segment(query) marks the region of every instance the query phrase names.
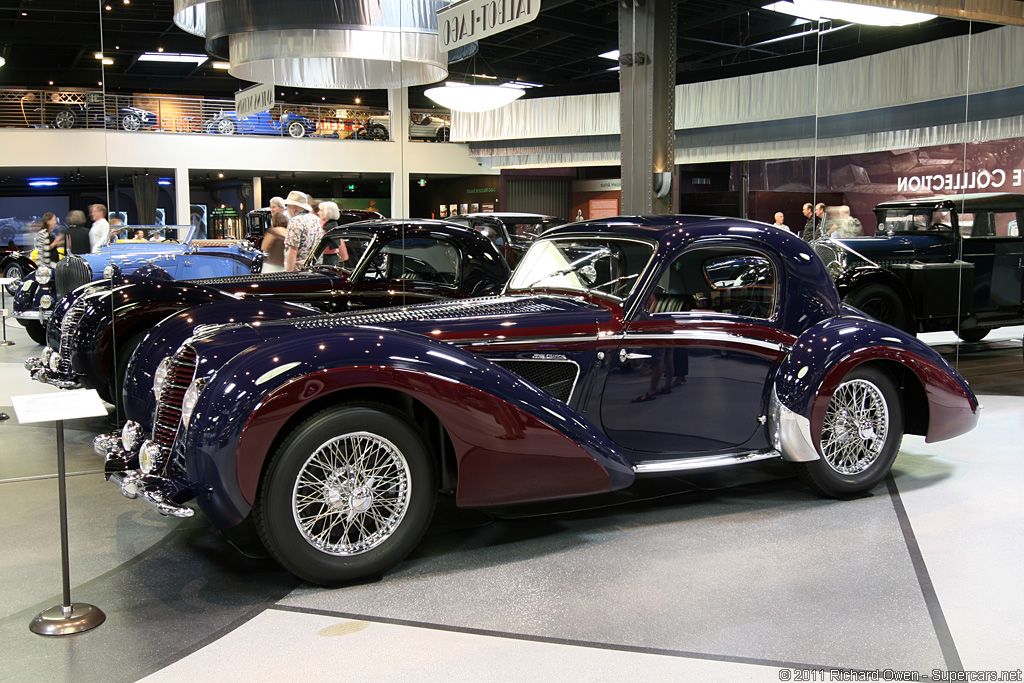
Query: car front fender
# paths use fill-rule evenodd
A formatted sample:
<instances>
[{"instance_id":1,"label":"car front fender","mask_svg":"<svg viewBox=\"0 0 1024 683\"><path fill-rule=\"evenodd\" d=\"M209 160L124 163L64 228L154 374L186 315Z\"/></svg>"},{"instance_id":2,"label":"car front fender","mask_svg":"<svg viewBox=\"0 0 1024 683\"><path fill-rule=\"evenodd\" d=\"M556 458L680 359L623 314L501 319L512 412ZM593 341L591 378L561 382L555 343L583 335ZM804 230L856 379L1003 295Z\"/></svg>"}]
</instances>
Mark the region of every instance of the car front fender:
<instances>
[{"instance_id":1,"label":"car front fender","mask_svg":"<svg viewBox=\"0 0 1024 683\"><path fill-rule=\"evenodd\" d=\"M203 325L233 323L254 323L323 314L320 310L293 303L270 301L241 301L219 290L203 288L220 295L224 298L211 297L199 305L175 309L159 322L141 342L128 367L123 389L124 408L126 417L139 423L147 430L151 427L155 403L152 389L155 370L161 361L175 352L185 340L192 336L196 327Z\"/></svg>"},{"instance_id":2,"label":"car front fender","mask_svg":"<svg viewBox=\"0 0 1024 683\"><path fill-rule=\"evenodd\" d=\"M582 496L626 487L635 479L631 465L605 435L563 403L514 374L468 351L409 332L366 327L316 332L299 331L249 347L219 368L204 386L182 443L190 478L209 495L197 496L206 514L219 526L231 526L241 520L254 502L266 460L281 437L305 417L327 407L351 401L381 402L381 396L405 396L422 404L435 415L451 439L457 465L457 504L466 507L483 507ZM200 340L196 344L200 368L206 355L218 352Z\"/></svg>"}]
</instances>

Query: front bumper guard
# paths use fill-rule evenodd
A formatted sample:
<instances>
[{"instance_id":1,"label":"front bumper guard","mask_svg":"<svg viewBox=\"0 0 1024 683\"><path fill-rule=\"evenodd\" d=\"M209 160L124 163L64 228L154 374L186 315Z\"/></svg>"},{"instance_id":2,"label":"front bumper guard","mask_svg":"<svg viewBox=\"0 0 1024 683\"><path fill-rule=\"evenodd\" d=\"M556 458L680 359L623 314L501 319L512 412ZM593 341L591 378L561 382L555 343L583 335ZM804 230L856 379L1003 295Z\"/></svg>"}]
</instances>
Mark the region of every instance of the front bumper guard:
<instances>
[{"instance_id":1,"label":"front bumper guard","mask_svg":"<svg viewBox=\"0 0 1024 683\"><path fill-rule=\"evenodd\" d=\"M50 370L48 360L48 354L41 357L30 357L24 361L24 367L29 372L31 379L63 389L77 389L81 388L81 384L75 379L69 379Z\"/></svg>"},{"instance_id":2,"label":"front bumper guard","mask_svg":"<svg viewBox=\"0 0 1024 683\"><path fill-rule=\"evenodd\" d=\"M173 503L171 499L177 488L171 480L160 476L143 474L140 470L130 468L138 466L138 455L122 448L119 434L115 432L94 437L94 451L105 458L104 470L106 479L117 485L122 495L130 499L140 498L163 515L181 518L193 517L194 509Z\"/></svg>"}]
</instances>

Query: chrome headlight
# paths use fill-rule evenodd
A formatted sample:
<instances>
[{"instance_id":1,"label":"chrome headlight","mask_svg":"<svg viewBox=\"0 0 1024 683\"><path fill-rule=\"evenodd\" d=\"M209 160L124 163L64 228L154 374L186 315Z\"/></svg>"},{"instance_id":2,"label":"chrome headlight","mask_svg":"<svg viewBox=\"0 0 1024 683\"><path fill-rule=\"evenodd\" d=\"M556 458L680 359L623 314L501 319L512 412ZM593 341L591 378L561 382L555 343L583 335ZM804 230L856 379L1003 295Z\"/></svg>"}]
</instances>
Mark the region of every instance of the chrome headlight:
<instances>
[{"instance_id":1,"label":"chrome headlight","mask_svg":"<svg viewBox=\"0 0 1024 683\"><path fill-rule=\"evenodd\" d=\"M41 266L35 270L35 279L41 286L49 283L52 277L52 269L47 266Z\"/></svg>"},{"instance_id":2,"label":"chrome headlight","mask_svg":"<svg viewBox=\"0 0 1024 683\"><path fill-rule=\"evenodd\" d=\"M53 304L53 297L47 293L40 298L40 308L49 309Z\"/></svg>"},{"instance_id":3,"label":"chrome headlight","mask_svg":"<svg viewBox=\"0 0 1024 683\"><path fill-rule=\"evenodd\" d=\"M181 421L185 428L189 426L190 419L197 403L202 387L201 381L197 380L190 384L184 396L181 409Z\"/></svg>"},{"instance_id":4,"label":"chrome headlight","mask_svg":"<svg viewBox=\"0 0 1024 683\"><path fill-rule=\"evenodd\" d=\"M163 465L165 458L165 454L157 443L147 440L142 445L139 452L139 468L145 474L149 474Z\"/></svg>"},{"instance_id":5,"label":"chrome headlight","mask_svg":"<svg viewBox=\"0 0 1024 683\"><path fill-rule=\"evenodd\" d=\"M162 386L166 379L167 374L171 361L171 357L165 357L159 364L154 374L153 391L155 398L159 399Z\"/></svg>"},{"instance_id":6,"label":"chrome headlight","mask_svg":"<svg viewBox=\"0 0 1024 683\"><path fill-rule=\"evenodd\" d=\"M121 433L121 441L123 448L127 451L134 451L140 444L142 440L143 429L139 423L132 421L128 421L124 426Z\"/></svg>"},{"instance_id":7,"label":"chrome headlight","mask_svg":"<svg viewBox=\"0 0 1024 683\"><path fill-rule=\"evenodd\" d=\"M60 354L56 352L52 352L48 358L48 364L49 368L53 371L57 371L61 360ZM44 356L45 359L45 353Z\"/></svg>"}]
</instances>

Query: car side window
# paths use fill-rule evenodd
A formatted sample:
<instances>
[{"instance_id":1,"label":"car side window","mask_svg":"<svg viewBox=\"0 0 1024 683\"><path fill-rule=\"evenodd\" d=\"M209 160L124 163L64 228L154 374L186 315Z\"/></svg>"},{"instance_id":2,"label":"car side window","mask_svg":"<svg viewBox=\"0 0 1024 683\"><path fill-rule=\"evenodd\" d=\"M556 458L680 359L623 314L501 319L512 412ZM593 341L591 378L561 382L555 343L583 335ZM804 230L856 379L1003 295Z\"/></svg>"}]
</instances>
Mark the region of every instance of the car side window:
<instances>
[{"instance_id":1,"label":"car side window","mask_svg":"<svg viewBox=\"0 0 1024 683\"><path fill-rule=\"evenodd\" d=\"M1001 211L981 211L973 213L960 213L959 218L960 233L964 238L971 239L990 237L1011 237L1020 235L1018 226L1024 212Z\"/></svg>"},{"instance_id":2,"label":"car side window","mask_svg":"<svg viewBox=\"0 0 1024 683\"><path fill-rule=\"evenodd\" d=\"M380 253L383 258L382 269L387 279L411 280L436 283L453 286L458 284L461 261L460 250L446 240L429 237L415 237L413 238L399 238L391 241L384 245Z\"/></svg>"},{"instance_id":3,"label":"car side window","mask_svg":"<svg viewBox=\"0 0 1024 683\"><path fill-rule=\"evenodd\" d=\"M683 253L673 261L662 275L653 295L648 303L648 311L654 315L687 311L708 311L766 319L771 317L775 304L776 293L774 268L767 258L759 254L743 253L724 253L720 250L698 249Z\"/></svg>"}]
</instances>

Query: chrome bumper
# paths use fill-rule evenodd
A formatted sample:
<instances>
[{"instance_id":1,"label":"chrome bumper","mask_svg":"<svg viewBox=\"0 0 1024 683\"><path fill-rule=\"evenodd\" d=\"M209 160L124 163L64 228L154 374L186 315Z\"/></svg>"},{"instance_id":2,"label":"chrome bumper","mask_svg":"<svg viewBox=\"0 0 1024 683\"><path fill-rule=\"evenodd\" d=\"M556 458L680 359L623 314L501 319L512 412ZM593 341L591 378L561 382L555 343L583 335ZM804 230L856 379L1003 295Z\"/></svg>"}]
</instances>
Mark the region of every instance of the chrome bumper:
<instances>
[{"instance_id":1,"label":"chrome bumper","mask_svg":"<svg viewBox=\"0 0 1024 683\"><path fill-rule=\"evenodd\" d=\"M64 389L77 389L82 387L76 379L68 379L51 371L49 367L49 359L53 350L46 348L42 357L30 357L24 361L24 367L29 372L31 379Z\"/></svg>"},{"instance_id":2,"label":"chrome bumper","mask_svg":"<svg viewBox=\"0 0 1024 683\"><path fill-rule=\"evenodd\" d=\"M94 451L105 458L104 470L106 479L117 485L122 495L130 499L140 498L163 515L184 518L194 516L194 509L176 504L168 499L168 492L175 490L174 483L165 478L153 475L147 475L136 469L127 469L138 464L138 455L125 450L122 446L119 433L115 432L94 437Z\"/></svg>"},{"instance_id":3,"label":"chrome bumper","mask_svg":"<svg viewBox=\"0 0 1024 683\"><path fill-rule=\"evenodd\" d=\"M40 311L36 310L30 310L28 311L16 311L13 316L16 320L25 320L40 321L42 318Z\"/></svg>"}]
</instances>

